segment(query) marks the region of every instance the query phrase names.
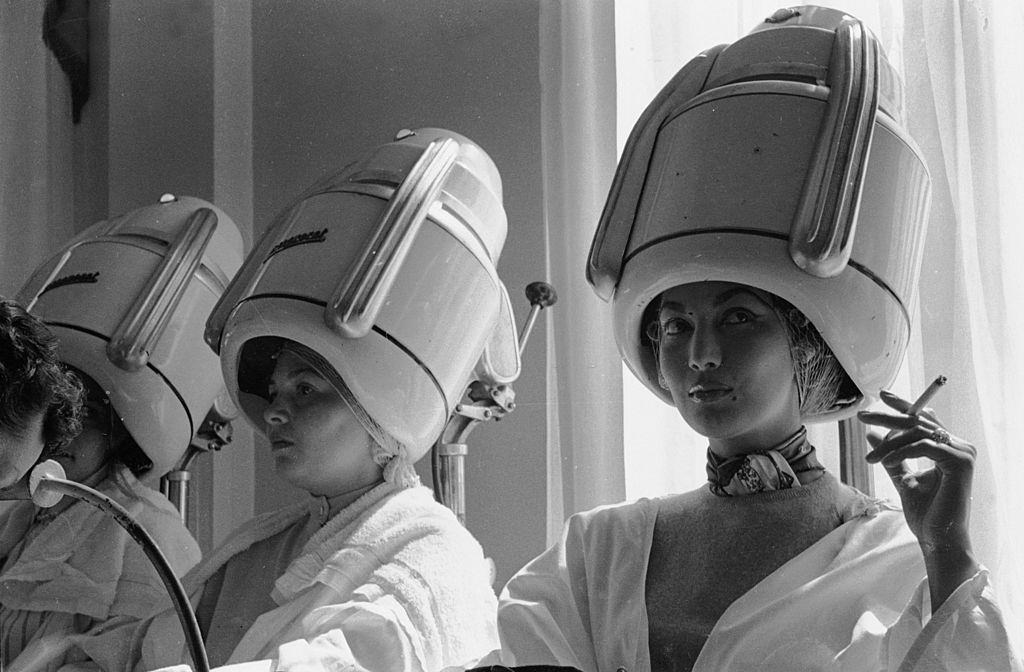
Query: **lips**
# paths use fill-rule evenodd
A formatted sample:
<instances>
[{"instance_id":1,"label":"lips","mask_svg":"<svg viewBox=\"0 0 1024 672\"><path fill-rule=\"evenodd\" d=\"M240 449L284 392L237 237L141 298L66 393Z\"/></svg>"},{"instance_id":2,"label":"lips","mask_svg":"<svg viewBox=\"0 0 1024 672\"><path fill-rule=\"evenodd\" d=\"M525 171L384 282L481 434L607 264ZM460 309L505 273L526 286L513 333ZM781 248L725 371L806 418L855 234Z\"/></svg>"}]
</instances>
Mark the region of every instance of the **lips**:
<instances>
[{"instance_id":1,"label":"lips","mask_svg":"<svg viewBox=\"0 0 1024 672\"><path fill-rule=\"evenodd\" d=\"M271 438L271 446L273 450L278 450L286 448L293 445L293 441L287 439L279 438Z\"/></svg>"},{"instance_id":2,"label":"lips","mask_svg":"<svg viewBox=\"0 0 1024 672\"><path fill-rule=\"evenodd\" d=\"M694 384L688 391L688 397L696 403L712 403L729 397L733 393L733 388L719 383L707 382Z\"/></svg>"}]
</instances>

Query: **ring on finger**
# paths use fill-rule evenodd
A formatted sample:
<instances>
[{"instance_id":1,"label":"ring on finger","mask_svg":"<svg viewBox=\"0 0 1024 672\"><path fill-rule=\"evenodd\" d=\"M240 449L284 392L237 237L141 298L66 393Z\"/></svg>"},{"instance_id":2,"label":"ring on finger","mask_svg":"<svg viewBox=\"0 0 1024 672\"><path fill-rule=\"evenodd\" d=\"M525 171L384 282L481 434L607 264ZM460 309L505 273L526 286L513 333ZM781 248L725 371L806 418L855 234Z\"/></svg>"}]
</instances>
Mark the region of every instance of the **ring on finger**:
<instances>
[{"instance_id":1,"label":"ring on finger","mask_svg":"<svg viewBox=\"0 0 1024 672\"><path fill-rule=\"evenodd\" d=\"M939 444L944 444L949 445L951 438L949 432L942 428L937 428L930 433L929 438Z\"/></svg>"}]
</instances>

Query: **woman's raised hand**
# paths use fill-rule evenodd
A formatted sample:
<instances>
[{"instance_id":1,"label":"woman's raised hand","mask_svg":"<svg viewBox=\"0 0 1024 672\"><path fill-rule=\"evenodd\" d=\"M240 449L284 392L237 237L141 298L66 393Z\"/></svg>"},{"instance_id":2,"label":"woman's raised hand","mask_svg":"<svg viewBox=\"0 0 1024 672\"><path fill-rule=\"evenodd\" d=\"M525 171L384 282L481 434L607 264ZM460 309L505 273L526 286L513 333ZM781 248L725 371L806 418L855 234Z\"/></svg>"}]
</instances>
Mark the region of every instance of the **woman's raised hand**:
<instances>
[{"instance_id":1,"label":"woman's raised hand","mask_svg":"<svg viewBox=\"0 0 1024 672\"><path fill-rule=\"evenodd\" d=\"M880 399L897 413L862 411L857 416L865 424L886 428L888 433L868 431L867 439L873 449L865 458L872 463L881 462L899 494L907 522L922 548L928 573L933 610L937 609L949 594L979 569L971 548L969 525L972 481L976 449L971 443L950 434L929 407L910 415L912 403L884 390ZM921 457L929 458L935 464L922 470L911 469L906 460Z\"/></svg>"}]
</instances>

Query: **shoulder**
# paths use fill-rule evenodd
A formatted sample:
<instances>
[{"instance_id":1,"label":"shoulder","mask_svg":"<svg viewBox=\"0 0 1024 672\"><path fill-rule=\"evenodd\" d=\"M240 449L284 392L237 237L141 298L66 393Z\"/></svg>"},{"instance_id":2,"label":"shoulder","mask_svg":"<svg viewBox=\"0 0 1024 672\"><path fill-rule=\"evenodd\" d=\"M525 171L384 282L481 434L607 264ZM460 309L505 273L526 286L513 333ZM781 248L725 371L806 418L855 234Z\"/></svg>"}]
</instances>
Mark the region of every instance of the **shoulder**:
<instances>
[{"instance_id":1,"label":"shoulder","mask_svg":"<svg viewBox=\"0 0 1024 672\"><path fill-rule=\"evenodd\" d=\"M426 544L434 548L445 549L452 554L467 551L483 553L475 538L458 520L452 511L435 500L432 492L422 485L398 490L384 498L366 518L354 534L355 538L372 535L383 541L388 537L401 541L404 546L415 547ZM437 547L438 540L443 541L443 546Z\"/></svg>"},{"instance_id":2,"label":"shoulder","mask_svg":"<svg viewBox=\"0 0 1024 672\"><path fill-rule=\"evenodd\" d=\"M605 524L612 521L629 520L648 515L659 508L665 498L644 498L599 506L572 515L569 519L576 519L589 524Z\"/></svg>"},{"instance_id":3,"label":"shoulder","mask_svg":"<svg viewBox=\"0 0 1024 672\"><path fill-rule=\"evenodd\" d=\"M921 563L923 559L916 538L910 530L901 510L886 506L879 506L870 509L846 521L828 537L833 540L835 557L832 563L837 565L859 558L862 563L864 558L878 558L894 575L906 569L915 573L923 570Z\"/></svg>"},{"instance_id":4,"label":"shoulder","mask_svg":"<svg viewBox=\"0 0 1024 672\"><path fill-rule=\"evenodd\" d=\"M236 528L214 551L184 577L183 582L187 591L191 593L208 580L222 567L245 553L254 545L297 524L303 524L308 513L308 504L300 503L287 507L259 515Z\"/></svg>"},{"instance_id":5,"label":"shoulder","mask_svg":"<svg viewBox=\"0 0 1024 672\"><path fill-rule=\"evenodd\" d=\"M36 511L31 501L9 500L11 501L0 501L0 558L7 557L11 550L18 545L31 525Z\"/></svg>"},{"instance_id":6,"label":"shoulder","mask_svg":"<svg viewBox=\"0 0 1024 672\"><path fill-rule=\"evenodd\" d=\"M333 531L326 527L308 542L302 556L293 561L285 575L278 579L276 588L284 598L298 594L316 580L344 595L361 585L375 585L386 594L409 596L420 592L441 595L486 592L493 598L490 582L491 569L478 542L447 508L434 501L432 492L420 486L392 491L361 514L357 519Z\"/></svg>"},{"instance_id":7,"label":"shoulder","mask_svg":"<svg viewBox=\"0 0 1024 672\"><path fill-rule=\"evenodd\" d=\"M200 561L201 553L198 544L183 522L177 509L160 493L136 479L126 467L112 474L105 489L107 494L124 507L157 544L176 573L180 576ZM127 548L127 555L142 555L142 549L131 541ZM120 528L112 519L108 524Z\"/></svg>"},{"instance_id":8,"label":"shoulder","mask_svg":"<svg viewBox=\"0 0 1024 672\"><path fill-rule=\"evenodd\" d=\"M175 506L161 493L139 480L126 468L120 468L108 478L102 491L120 504L151 532L150 527L163 523L177 522L179 527L184 530L180 515Z\"/></svg>"},{"instance_id":9,"label":"shoulder","mask_svg":"<svg viewBox=\"0 0 1024 672\"><path fill-rule=\"evenodd\" d=\"M567 546L581 546L585 549L600 549L611 543L619 543L625 541L643 544L649 537L663 501L660 497L655 499L641 498L633 501L604 505L572 515L568 520L564 528L563 541Z\"/></svg>"},{"instance_id":10,"label":"shoulder","mask_svg":"<svg viewBox=\"0 0 1024 672\"><path fill-rule=\"evenodd\" d=\"M824 483L822 490L822 496L831 499L839 517L844 523L860 518L873 518L882 514L884 519L894 518L890 514L894 513L898 514L896 518L902 519L902 510L898 503L893 503L888 500L871 496L851 486L841 482L833 474L826 472L820 480Z\"/></svg>"},{"instance_id":11,"label":"shoulder","mask_svg":"<svg viewBox=\"0 0 1024 672\"><path fill-rule=\"evenodd\" d=\"M309 513L308 503L301 502L283 508L263 513L258 515L235 528L214 550L210 556L210 560L220 559L220 564L257 543L280 533L297 524L304 524Z\"/></svg>"}]
</instances>

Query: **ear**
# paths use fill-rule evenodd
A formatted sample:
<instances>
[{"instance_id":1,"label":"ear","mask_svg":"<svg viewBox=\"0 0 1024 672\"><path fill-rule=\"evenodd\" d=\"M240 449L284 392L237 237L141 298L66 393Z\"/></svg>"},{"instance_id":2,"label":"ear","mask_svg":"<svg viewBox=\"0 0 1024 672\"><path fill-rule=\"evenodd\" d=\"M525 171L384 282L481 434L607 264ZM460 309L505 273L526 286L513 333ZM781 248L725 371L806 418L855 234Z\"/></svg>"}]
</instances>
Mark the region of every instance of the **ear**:
<instances>
[{"instance_id":1,"label":"ear","mask_svg":"<svg viewBox=\"0 0 1024 672\"><path fill-rule=\"evenodd\" d=\"M805 345L800 345L792 348L792 355L797 364L802 365L808 364L816 354L813 347Z\"/></svg>"},{"instance_id":2,"label":"ear","mask_svg":"<svg viewBox=\"0 0 1024 672\"><path fill-rule=\"evenodd\" d=\"M661 388L667 391L670 390L668 386L667 381L662 373L660 366L660 362L659 361L658 372L658 383Z\"/></svg>"},{"instance_id":3,"label":"ear","mask_svg":"<svg viewBox=\"0 0 1024 672\"><path fill-rule=\"evenodd\" d=\"M668 382L664 376L660 361L660 350L658 341L651 341L651 346L653 351L655 363L657 368L657 380L660 387L669 392Z\"/></svg>"}]
</instances>

